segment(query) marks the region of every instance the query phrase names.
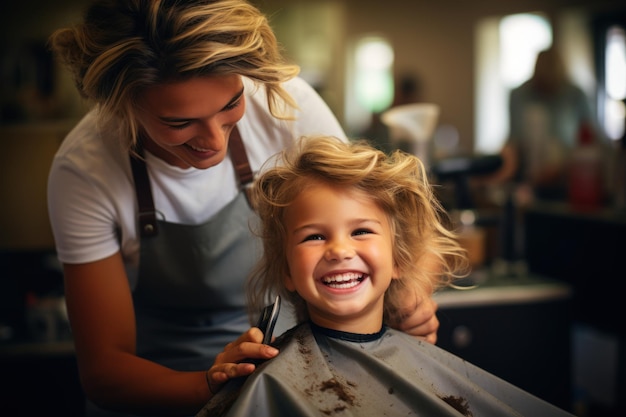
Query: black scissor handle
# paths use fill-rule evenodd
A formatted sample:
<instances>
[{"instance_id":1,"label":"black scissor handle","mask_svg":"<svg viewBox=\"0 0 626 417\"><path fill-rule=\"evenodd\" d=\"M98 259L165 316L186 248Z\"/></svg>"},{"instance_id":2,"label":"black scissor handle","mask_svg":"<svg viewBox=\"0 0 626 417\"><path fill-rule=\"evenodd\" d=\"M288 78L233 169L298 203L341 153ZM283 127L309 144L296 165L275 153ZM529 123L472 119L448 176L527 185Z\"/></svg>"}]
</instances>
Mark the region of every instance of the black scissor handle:
<instances>
[{"instance_id":1,"label":"black scissor handle","mask_svg":"<svg viewBox=\"0 0 626 417\"><path fill-rule=\"evenodd\" d=\"M270 344L273 334L274 328L276 324L279 312L280 312L281 301L280 296L276 296L274 303L269 305L264 308L256 326L264 333L263 344Z\"/></svg>"}]
</instances>

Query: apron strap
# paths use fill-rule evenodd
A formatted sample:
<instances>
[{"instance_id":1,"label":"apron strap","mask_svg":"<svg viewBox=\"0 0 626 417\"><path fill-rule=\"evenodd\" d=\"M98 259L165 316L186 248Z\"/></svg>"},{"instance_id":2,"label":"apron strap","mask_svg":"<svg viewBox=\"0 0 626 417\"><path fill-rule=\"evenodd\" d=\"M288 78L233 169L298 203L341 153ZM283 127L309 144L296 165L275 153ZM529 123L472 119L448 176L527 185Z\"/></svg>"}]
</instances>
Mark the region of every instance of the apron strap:
<instances>
[{"instance_id":1,"label":"apron strap","mask_svg":"<svg viewBox=\"0 0 626 417\"><path fill-rule=\"evenodd\" d=\"M148 173L144 157L143 147L139 141L136 150L138 155L130 154L130 160L132 173L135 185L135 191L139 207L138 218L140 237L152 237L158 234L156 214Z\"/></svg>"},{"instance_id":2,"label":"apron strap","mask_svg":"<svg viewBox=\"0 0 626 417\"><path fill-rule=\"evenodd\" d=\"M229 149L233 164L242 189L245 189L248 184L252 182L253 178L253 173L250 166L245 147L236 124L231 133L229 141Z\"/></svg>"},{"instance_id":3,"label":"apron strap","mask_svg":"<svg viewBox=\"0 0 626 417\"><path fill-rule=\"evenodd\" d=\"M236 174L239 180L241 189L244 193L249 206L254 209L250 193L250 188L248 185L253 181L254 177L243 141L236 125L235 126L231 133L229 141L229 150Z\"/></svg>"},{"instance_id":4,"label":"apron strap","mask_svg":"<svg viewBox=\"0 0 626 417\"><path fill-rule=\"evenodd\" d=\"M139 225L139 230L141 237L152 237L158 234L156 213L147 168L145 162L143 148L139 140L137 147L137 154L140 156L130 155L131 168L135 186L135 191L139 207L138 219ZM231 133L229 141L229 149L236 174L250 204L247 185L253 181L253 173L250 166L245 147L236 124Z\"/></svg>"}]
</instances>

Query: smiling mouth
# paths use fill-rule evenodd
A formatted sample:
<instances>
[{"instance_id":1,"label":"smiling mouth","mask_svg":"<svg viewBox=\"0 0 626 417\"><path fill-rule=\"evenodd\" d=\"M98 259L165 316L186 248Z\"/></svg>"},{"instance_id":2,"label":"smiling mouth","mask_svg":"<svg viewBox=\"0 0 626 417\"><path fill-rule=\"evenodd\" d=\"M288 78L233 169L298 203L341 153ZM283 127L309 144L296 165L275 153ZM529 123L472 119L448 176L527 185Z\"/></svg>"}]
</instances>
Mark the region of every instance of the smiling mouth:
<instances>
[{"instance_id":1,"label":"smiling mouth","mask_svg":"<svg viewBox=\"0 0 626 417\"><path fill-rule=\"evenodd\" d=\"M202 153L213 152L213 150L211 149L207 149L194 146L190 144L184 144L190 148L194 151Z\"/></svg>"},{"instance_id":2,"label":"smiling mouth","mask_svg":"<svg viewBox=\"0 0 626 417\"><path fill-rule=\"evenodd\" d=\"M322 280L323 284L331 288L338 289L347 289L352 288L358 285L365 279L365 275L352 272L353 273L348 273L342 274L325 276Z\"/></svg>"}]
</instances>

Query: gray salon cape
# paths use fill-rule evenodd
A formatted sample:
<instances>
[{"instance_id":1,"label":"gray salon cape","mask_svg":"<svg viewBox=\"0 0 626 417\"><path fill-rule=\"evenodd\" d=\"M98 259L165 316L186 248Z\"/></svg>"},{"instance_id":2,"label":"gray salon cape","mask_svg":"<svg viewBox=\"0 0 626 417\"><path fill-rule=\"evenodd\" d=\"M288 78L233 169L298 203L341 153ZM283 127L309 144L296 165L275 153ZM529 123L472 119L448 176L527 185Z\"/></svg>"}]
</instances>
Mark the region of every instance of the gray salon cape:
<instances>
[{"instance_id":1,"label":"gray salon cape","mask_svg":"<svg viewBox=\"0 0 626 417\"><path fill-rule=\"evenodd\" d=\"M572 415L530 394L436 346L385 326L379 333L365 335L340 332L321 328L309 322L292 328L273 343L281 352L277 357L261 364L251 376L229 381L195 417L232 416L290 416L359 416L471 416L475 417L496 416L570 416Z\"/></svg>"}]
</instances>

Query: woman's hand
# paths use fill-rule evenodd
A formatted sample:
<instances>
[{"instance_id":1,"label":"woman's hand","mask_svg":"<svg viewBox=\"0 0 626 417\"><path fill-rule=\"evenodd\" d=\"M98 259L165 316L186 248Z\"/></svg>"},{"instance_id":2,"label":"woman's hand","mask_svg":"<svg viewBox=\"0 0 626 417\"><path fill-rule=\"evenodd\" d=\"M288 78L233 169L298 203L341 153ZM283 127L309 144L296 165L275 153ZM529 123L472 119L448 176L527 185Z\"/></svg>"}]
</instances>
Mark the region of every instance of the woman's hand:
<instances>
[{"instance_id":1,"label":"woman's hand","mask_svg":"<svg viewBox=\"0 0 626 417\"><path fill-rule=\"evenodd\" d=\"M414 290L412 291L403 291L396 307L396 313L390 317L391 321L390 326L407 334L421 338L430 343L435 344L437 340L437 333L440 324L436 314L438 306L431 296L424 293L419 294ZM420 267L431 275L431 282L435 282L439 279L436 278L442 271L441 261L435 256L427 253L420 260Z\"/></svg>"},{"instance_id":2,"label":"woman's hand","mask_svg":"<svg viewBox=\"0 0 626 417\"><path fill-rule=\"evenodd\" d=\"M216 359L213 365L207 372L206 376L209 389L214 395L227 380L234 378L249 375L255 370L255 364L241 361L259 359L265 360L275 357L279 352L276 348L262 344L263 334L258 328L253 327L232 342L225 346L224 351L217 355Z\"/></svg>"},{"instance_id":3,"label":"woman's hand","mask_svg":"<svg viewBox=\"0 0 626 417\"><path fill-rule=\"evenodd\" d=\"M435 344L437 340L437 333L440 324L436 314L438 306L434 300L430 297L424 297L418 300L413 311L405 310L404 319L398 325L397 329L402 331L408 334L422 338L431 343Z\"/></svg>"}]
</instances>

